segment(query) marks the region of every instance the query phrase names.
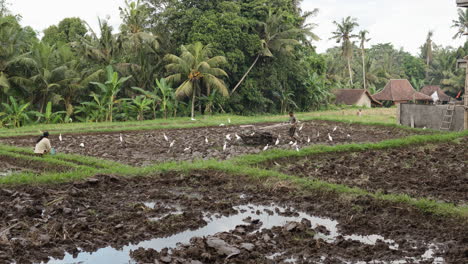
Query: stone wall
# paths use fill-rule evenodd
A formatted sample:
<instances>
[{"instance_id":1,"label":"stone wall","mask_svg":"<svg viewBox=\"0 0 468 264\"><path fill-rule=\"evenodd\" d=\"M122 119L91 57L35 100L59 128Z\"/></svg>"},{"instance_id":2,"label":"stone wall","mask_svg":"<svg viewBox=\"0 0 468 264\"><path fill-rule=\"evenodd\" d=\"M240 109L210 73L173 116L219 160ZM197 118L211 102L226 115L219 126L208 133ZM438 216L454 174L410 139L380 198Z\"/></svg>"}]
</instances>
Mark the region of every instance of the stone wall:
<instances>
[{"instance_id":1,"label":"stone wall","mask_svg":"<svg viewBox=\"0 0 468 264\"><path fill-rule=\"evenodd\" d=\"M447 105L431 105L415 104L403 103L398 105L397 112L397 119L399 124L411 127L413 122L415 128L423 128L434 129L439 130L441 126L443 118L446 112ZM455 112L453 117L453 121L450 131L462 131L464 127L464 106L455 106Z\"/></svg>"}]
</instances>

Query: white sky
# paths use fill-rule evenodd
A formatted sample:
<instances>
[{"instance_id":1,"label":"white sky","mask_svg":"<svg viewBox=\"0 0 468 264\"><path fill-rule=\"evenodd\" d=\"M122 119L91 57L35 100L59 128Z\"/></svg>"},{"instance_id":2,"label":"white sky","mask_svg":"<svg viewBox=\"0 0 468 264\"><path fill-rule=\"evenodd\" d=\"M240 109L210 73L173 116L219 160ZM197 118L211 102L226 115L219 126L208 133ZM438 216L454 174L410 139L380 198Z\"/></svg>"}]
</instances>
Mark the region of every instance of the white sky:
<instances>
[{"instance_id":1,"label":"white sky","mask_svg":"<svg viewBox=\"0 0 468 264\"><path fill-rule=\"evenodd\" d=\"M319 52L323 52L328 48L334 46L336 42L328 40L334 28L332 21L348 16L356 17L361 25L360 29L366 29L370 32L371 44L392 42L397 49L401 47L414 54L419 53L419 47L424 43L428 30L435 30L434 43L446 46L458 46L462 44L463 40L451 40L456 30L450 27L453 21L457 16L456 0L304 0L302 6L304 10L311 10L318 7L321 13L311 21L320 25L315 30L322 40L316 43ZM51 25L56 24L66 17L79 17L85 20L95 29L97 28L97 18L109 16L111 24L117 29L120 23L120 19L118 7L124 5L124 0L10 0L10 8L15 14L19 14L23 17L22 24L32 26L36 31L41 31Z\"/></svg>"}]
</instances>

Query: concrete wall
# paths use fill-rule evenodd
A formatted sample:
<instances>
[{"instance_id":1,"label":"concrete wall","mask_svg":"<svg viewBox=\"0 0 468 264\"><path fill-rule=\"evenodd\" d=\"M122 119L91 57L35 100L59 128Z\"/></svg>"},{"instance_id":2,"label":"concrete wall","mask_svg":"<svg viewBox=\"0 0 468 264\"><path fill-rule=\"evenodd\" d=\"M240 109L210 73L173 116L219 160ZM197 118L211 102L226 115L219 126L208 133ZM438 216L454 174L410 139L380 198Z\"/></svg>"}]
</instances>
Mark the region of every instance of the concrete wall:
<instances>
[{"instance_id":1,"label":"concrete wall","mask_svg":"<svg viewBox=\"0 0 468 264\"><path fill-rule=\"evenodd\" d=\"M445 114L448 105L429 105L415 104L403 103L398 105L397 112L397 120L399 120L399 124L407 126L411 126L412 120L413 119L415 128L423 128L434 129L439 130L441 126L443 117ZM455 113L453 117L453 122L451 127L451 131L459 131L463 130L464 126L464 110L463 106L455 106Z\"/></svg>"}]
</instances>

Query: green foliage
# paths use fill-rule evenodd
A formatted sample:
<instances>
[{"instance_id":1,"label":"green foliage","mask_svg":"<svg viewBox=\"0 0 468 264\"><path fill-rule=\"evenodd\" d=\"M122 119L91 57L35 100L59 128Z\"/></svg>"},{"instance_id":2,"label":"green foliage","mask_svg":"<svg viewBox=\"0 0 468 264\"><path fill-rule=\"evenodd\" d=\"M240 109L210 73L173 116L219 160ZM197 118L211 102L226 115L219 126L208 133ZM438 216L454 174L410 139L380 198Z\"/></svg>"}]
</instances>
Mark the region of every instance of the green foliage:
<instances>
[{"instance_id":1,"label":"green foliage","mask_svg":"<svg viewBox=\"0 0 468 264\"><path fill-rule=\"evenodd\" d=\"M52 110L52 102L48 102L44 113L41 113L37 112L36 114L39 119L39 121L44 123L47 124L53 124L57 123L61 121L65 121L64 115L66 114L66 111L62 111L54 112Z\"/></svg>"},{"instance_id":2,"label":"green foliage","mask_svg":"<svg viewBox=\"0 0 468 264\"><path fill-rule=\"evenodd\" d=\"M25 124L30 121L33 114L33 112L29 110L30 104L22 101L17 101L13 96L9 96L10 103L2 103L4 111L2 114L3 115L2 122L8 127L19 127Z\"/></svg>"},{"instance_id":3,"label":"green foliage","mask_svg":"<svg viewBox=\"0 0 468 264\"><path fill-rule=\"evenodd\" d=\"M65 18L57 26L53 25L44 30L44 35L42 41L50 44L54 44L60 42L65 43L69 43L73 42L78 41L85 36L88 31L83 21L79 18Z\"/></svg>"}]
</instances>

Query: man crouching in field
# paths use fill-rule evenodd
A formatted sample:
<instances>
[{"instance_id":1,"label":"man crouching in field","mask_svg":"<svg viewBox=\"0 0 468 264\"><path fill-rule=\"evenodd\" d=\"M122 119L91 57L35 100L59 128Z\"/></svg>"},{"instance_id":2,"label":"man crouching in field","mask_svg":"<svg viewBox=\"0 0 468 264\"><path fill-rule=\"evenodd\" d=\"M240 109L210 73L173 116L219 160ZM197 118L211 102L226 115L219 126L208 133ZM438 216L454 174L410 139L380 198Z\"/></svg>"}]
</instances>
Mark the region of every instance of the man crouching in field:
<instances>
[{"instance_id":1,"label":"man crouching in field","mask_svg":"<svg viewBox=\"0 0 468 264\"><path fill-rule=\"evenodd\" d=\"M295 136L297 124L297 120L293 112L289 112L289 116L290 116L289 122L291 126L289 130L289 135L292 139L297 140Z\"/></svg>"}]
</instances>

